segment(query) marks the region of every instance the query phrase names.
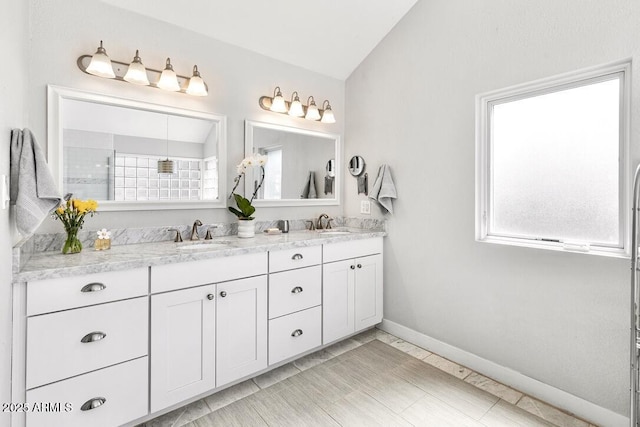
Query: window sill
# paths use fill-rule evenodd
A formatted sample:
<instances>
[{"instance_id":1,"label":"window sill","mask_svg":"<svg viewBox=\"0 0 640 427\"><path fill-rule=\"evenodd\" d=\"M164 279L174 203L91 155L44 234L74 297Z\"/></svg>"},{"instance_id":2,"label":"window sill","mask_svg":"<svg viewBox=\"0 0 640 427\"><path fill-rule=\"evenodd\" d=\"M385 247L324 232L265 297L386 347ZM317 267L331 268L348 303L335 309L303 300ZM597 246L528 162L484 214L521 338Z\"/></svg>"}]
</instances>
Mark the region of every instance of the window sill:
<instances>
[{"instance_id":1,"label":"window sill","mask_svg":"<svg viewBox=\"0 0 640 427\"><path fill-rule=\"evenodd\" d=\"M486 236L482 238L476 238L476 241L482 243L489 243L523 247L528 248L541 249L562 252L611 257L618 258L630 259L630 255L623 248L610 248L599 246L592 246L577 244L570 244L561 242L549 241L536 241L528 239L522 239L505 237L491 236Z\"/></svg>"}]
</instances>

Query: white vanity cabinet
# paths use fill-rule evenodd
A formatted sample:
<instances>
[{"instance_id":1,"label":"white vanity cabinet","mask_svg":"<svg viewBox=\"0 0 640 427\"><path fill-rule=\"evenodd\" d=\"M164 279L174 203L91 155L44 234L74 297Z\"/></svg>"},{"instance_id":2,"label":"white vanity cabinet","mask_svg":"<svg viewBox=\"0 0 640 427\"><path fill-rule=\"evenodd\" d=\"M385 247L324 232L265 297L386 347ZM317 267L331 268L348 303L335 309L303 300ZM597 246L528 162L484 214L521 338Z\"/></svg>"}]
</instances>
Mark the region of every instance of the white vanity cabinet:
<instances>
[{"instance_id":1,"label":"white vanity cabinet","mask_svg":"<svg viewBox=\"0 0 640 427\"><path fill-rule=\"evenodd\" d=\"M382 237L323 245L323 302L322 307L323 329L323 344L327 344L366 328L373 326L382 321L383 299Z\"/></svg>"},{"instance_id":2,"label":"white vanity cabinet","mask_svg":"<svg viewBox=\"0 0 640 427\"><path fill-rule=\"evenodd\" d=\"M70 426L108 426L119 425L148 414L148 301L148 268L127 271L91 274L66 278L35 281L27 283L26 314L26 400L33 410L26 413L26 425L30 427L59 425ZM43 410L37 411L38 405L45 405ZM58 291L62 296L54 297Z\"/></svg>"},{"instance_id":3,"label":"white vanity cabinet","mask_svg":"<svg viewBox=\"0 0 640 427\"><path fill-rule=\"evenodd\" d=\"M269 252L269 364L272 365L286 359L290 358L321 345L322 328L321 311L322 296L321 287L322 283L321 278L322 247L319 245L288 250L274 251Z\"/></svg>"},{"instance_id":4,"label":"white vanity cabinet","mask_svg":"<svg viewBox=\"0 0 640 427\"><path fill-rule=\"evenodd\" d=\"M155 412L265 368L267 364L267 253L259 253L206 260L155 266L151 267L151 377L150 381L151 399L151 412Z\"/></svg>"}]
</instances>

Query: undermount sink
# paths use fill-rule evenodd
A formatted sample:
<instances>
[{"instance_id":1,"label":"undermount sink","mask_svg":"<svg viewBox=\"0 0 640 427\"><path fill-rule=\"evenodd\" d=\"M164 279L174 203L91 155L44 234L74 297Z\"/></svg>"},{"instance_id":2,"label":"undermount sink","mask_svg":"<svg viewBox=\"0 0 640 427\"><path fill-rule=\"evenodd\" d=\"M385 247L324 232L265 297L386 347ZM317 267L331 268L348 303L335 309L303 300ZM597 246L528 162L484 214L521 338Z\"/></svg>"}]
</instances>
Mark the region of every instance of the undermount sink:
<instances>
[{"instance_id":1,"label":"undermount sink","mask_svg":"<svg viewBox=\"0 0 640 427\"><path fill-rule=\"evenodd\" d=\"M325 235L342 235L351 234L352 232L348 230L340 230L328 229L325 229L321 230L315 230L319 233Z\"/></svg>"},{"instance_id":2,"label":"undermount sink","mask_svg":"<svg viewBox=\"0 0 640 427\"><path fill-rule=\"evenodd\" d=\"M228 246L226 242L214 242L210 240L205 240L203 241L192 241L182 242L177 245L177 250L184 251L200 251L216 249L227 248Z\"/></svg>"}]
</instances>

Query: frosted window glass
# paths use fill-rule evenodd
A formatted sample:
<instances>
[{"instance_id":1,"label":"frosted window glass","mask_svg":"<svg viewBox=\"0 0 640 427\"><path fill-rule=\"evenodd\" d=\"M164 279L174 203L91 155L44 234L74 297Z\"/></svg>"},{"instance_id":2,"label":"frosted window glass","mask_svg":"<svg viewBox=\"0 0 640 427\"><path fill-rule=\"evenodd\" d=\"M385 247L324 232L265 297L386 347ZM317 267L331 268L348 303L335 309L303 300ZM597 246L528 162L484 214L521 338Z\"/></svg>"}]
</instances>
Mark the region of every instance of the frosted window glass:
<instances>
[{"instance_id":1,"label":"frosted window glass","mask_svg":"<svg viewBox=\"0 0 640 427\"><path fill-rule=\"evenodd\" d=\"M620 80L615 79L494 105L491 126L491 191L490 198L491 219L490 228L492 234L540 239L556 239L562 241L578 241L610 245L620 245L619 215L620 203L619 197L620 95Z\"/></svg>"}]
</instances>

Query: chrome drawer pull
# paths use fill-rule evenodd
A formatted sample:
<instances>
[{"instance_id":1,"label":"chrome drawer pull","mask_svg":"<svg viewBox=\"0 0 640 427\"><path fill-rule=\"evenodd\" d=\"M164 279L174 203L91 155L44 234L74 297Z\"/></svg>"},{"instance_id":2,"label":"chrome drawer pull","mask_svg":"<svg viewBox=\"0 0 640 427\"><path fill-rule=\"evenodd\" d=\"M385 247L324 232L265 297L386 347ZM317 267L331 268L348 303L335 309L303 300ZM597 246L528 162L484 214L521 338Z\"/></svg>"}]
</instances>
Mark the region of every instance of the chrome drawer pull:
<instances>
[{"instance_id":1,"label":"chrome drawer pull","mask_svg":"<svg viewBox=\"0 0 640 427\"><path fill-rule=\"evenodd\" d=\"M94 409L99 407L103 405L106 401L107 400L103 397L98 397L91 399L86 402L82 405L80 409L83 411L86 411Z\"/></svg>"},{"instance_id":2,"label":"chrome drawer pull","mask_svg":"<svg viewBox=\"0 0 640 427\"><path fill-rule=\"evenodd\" d=\"M293 255L291 259L294 260L299 260L303 259L303 255L299 253L297 253Z\"/></svg>"},{"instance_id":3,"label":"chrome drawer pull","mask_svg":"<svg viewBox=\"0 0 640 427\"><path fill-rule=\"evenodd\" d=\"M297 337L303 335L303 331L301 329L297 329L291 333L292 338L293 337Z\"/></svg>"},{"instance_id":4,"label":"chrome drawer pull","mask_svg":"<svg viewBox=\"0 0 640 427\"><path fill-rule=\"evenodd\" d=\"M99 341L105 338L106 334L102 332L96 331L97 332L92 332L84 336L81 340L82 343L89 343Z\"/></svg>"},{"instance_id":5,"label":"chrome drawer pull","mask_svg":"<svg viewBox=\"0 0 640 427\"><path fill-rule=\"evenodd\" d=\"M95 292L100 291L106 289L106 285L102 283L101 283L96 282L85 285L81 290L81 292L85 293L90 292Z\"/></svg>"},{"instance_id":6,"label":"chrome drawer pull","mask_svg":"<svg viewBox=\"0 0 640 427\"><path fill-rule=\"evenodd\" d=\"M295 294L303 292L303 288L299 286L294 287L291 291L291 293Z\"/></svg>"}]
</instances>

